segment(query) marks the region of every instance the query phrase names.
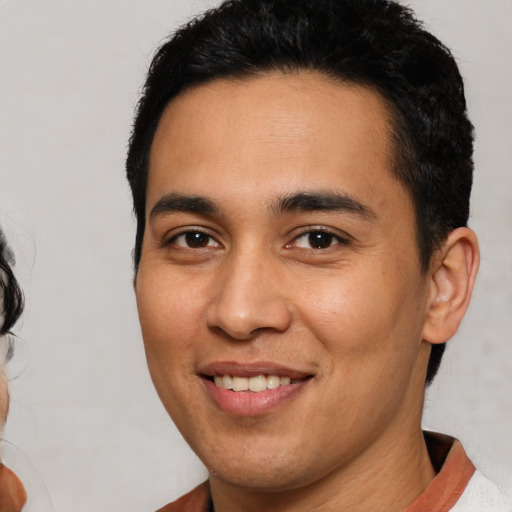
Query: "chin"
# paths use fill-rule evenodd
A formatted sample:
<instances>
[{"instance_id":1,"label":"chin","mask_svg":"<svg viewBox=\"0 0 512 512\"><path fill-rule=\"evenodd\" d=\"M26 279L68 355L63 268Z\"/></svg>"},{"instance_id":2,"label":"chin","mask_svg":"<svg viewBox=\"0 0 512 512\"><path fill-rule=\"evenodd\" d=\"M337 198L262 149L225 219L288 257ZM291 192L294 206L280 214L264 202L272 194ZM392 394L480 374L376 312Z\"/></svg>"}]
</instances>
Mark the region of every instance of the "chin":
<instances>
[{"instance_id":1,"label":"chin","mask_svg":"<svg viewBox=\"0 0 512 512\"><path fill-rule=\"evenodd\" d=\"M209 470L211 476L231 485L264 492L278 492L297 488L308 484L315 479L311 470L311 465L306 463L303 458L296 456L302 451L295 447L284 448L282 436L279 443L273 446L268 442L249 442L250 446L225 445L217 450L208 450L206 456L198 451L198 455Z\"/></svg>"},{"instance_id":2,"label":"chin","mask_svg":"<svg viewBox=\"0 0 512 512\"><path fill-rule=\"evenodd\" d=\"M307 484L306 475L298 475L295 467L293 472L290 471L292 464L282 466L278 467L274 466L268 466L250 467L245 463L236 468L229 468L223 467L218 470L219 464L218 463L214 469L210 469L211 478L217 478L228 484L235 486L260 492L280 492L301 487Z\"/></svg>"}]
</instances>

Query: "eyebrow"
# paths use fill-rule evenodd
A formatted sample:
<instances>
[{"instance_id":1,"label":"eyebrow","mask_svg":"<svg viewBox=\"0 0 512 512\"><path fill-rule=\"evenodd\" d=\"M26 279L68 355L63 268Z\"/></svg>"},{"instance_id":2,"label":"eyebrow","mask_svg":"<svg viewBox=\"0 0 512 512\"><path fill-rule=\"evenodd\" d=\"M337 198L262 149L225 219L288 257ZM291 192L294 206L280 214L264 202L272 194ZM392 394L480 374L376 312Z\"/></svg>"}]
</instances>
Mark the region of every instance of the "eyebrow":
<instances>
[{"instance_id":1,"label":"eyebrow","mask_svg":"<svg viewBox=\"0 0 512 512\"><path fill-rule=\"evenodd\" d=\"M202 196L190 196L173 193L170 193L160 198L150 211L150 218L152 219L159 216L179 212L194 213L207 216L218 215L220 214L218 209L212 201Z\"/></svg>"},{"instance_id":2,"label":"eyebrow","mask_svg":"<svg viewBox=\"0 0 512 512\"><path fill-rule=\"evenodd\" d=\"M271 211L277 216L288 213L321 211L325 212L334 211L341 211L356 215L364 219L375 219L376 215L373 210L346 193L319 191L321 192L302 192L288 195L277 199L270 207ZM177 212L194 213L206 216L223 216L220 210L212 200L202 196L191 196L174 193L164 195L158 200L151 210L150 219L160 216Z\"/></svg>"},{"instance_id":3,"label":"eyebrow","mask_svg":"<svg viewBox=\"0 0 512 512\"><path fill-rule=\"evenodd\" d=\"M372 209L346 193L334 192L303 192L289 195L277 200L272 206L272 210L278 215L294 212L306 212L321 211L325 212L338 211L350 213L367 220L375 219L377 215Z\"/></svg>"}]
</instances>

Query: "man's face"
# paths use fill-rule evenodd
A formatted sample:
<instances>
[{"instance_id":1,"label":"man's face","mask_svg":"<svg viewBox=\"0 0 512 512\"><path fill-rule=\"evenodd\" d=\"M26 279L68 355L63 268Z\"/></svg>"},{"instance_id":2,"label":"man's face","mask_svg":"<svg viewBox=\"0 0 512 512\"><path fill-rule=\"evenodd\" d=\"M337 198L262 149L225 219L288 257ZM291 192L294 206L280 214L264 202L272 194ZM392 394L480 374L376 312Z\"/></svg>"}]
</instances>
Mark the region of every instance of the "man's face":
<instances>
[{"instance_id":1,"label":"man's face","mask_svg":"<svg viewBox=\"0 0 512 512\"><path fill-rule=\"evenodd\" d=\"M392 175L393 154L388 111L377 93L358 86L336 83L313 73L290 75L276 73L242 81L219 80L196 88L175 99L163 114L152 146L147 194L147 222L136 286L137 301L149 368L159 396L184 437L211 471L211 478L249 487L276 490L303 486L359 461L382 457L399 438L419 431L422 397L429 347L422 341L430 284L420 271L412 202L406 190Z\"/></svg>"}]
</instances>

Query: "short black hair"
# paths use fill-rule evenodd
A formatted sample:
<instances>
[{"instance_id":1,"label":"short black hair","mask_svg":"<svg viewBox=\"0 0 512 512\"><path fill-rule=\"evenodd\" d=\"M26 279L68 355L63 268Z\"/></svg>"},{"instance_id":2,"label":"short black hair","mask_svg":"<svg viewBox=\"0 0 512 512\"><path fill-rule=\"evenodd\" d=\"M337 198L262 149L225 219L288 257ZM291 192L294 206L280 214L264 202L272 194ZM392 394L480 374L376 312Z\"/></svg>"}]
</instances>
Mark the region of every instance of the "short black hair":
<instances>
[{"instance_id":1,"label":"short black hair","mask_svg":"<svg viewBox=\"0 0 512 512\"><path fill-rule=\"evenodd\" d=\"M14 263L14 258L12 253L8 246L2 231L0 229L0 299L0 314L3 314L3 323L0 323L0 335L8 334L21 315L24 307L24 299L23 294L13 273L12 266Z\"/></svg>"},{"instance_id":2,"label":"short black hair","mask_svg":"<svg viewBox=\"0 0 512 512\"><path fill-rule=\"evenodd\" d=\"M246 78L274 71L287 72L310 70L342 82L368 87L378 92L390 108L395 154L394 175L410 192L415 207L419 253L422 270L427 271L432 255L451 230L467 225L473 169L473 127L468 118L462 78L451 52L417 20L411 10L392 0L228 0L185 25L160 47L153 59L136 113L127 159L127 176L131 187L137 224L134 258L136 271L140 260L145 224L146 193L150 148L162 113L170 101L184 91L219 78ZM426 381L431 381L438 369L445 345L433 345Z\"/></svg>"}]
</instances>

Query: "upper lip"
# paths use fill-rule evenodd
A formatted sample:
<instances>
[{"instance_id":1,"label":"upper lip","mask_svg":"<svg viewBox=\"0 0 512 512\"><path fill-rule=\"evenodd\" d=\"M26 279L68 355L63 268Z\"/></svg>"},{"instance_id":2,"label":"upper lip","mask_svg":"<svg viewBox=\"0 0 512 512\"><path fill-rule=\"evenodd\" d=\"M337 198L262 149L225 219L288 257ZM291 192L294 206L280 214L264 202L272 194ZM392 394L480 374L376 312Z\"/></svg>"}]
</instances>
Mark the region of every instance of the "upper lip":
<instances>
[{"instance_id":1,"label":"upper lip","mask_svg":"<svg viewBox=\"0 0 512 512\"><path fill-rule=\"evenodd\" d=\"M261 375L274 375L282 377L289 377L295 380L300 380L311 376L313 374L303 371L279 364L261 361L253 362L216 361L200 367L198 373L210 377L222 375L226 375L244 377L253 377Z\"/></svg>"}]
</instances>

